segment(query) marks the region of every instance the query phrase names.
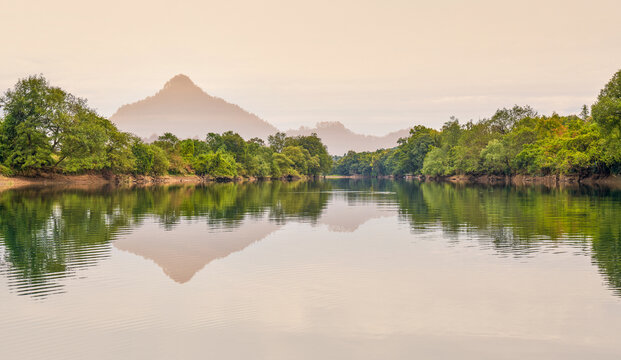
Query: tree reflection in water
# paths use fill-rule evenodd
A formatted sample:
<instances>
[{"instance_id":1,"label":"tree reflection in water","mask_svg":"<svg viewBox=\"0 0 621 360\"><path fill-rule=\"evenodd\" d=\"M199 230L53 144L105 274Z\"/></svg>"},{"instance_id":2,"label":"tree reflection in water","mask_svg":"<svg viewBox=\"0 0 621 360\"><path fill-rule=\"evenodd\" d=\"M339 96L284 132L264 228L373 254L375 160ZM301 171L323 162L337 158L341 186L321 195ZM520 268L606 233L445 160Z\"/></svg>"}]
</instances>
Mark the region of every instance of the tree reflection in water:
<instances>
[{"instance_id":1,"label":"tree reflection in water","mask_svg":"<svg viewBox=\"0 0 621 360\"><path fill-rule=\"evenodd\" d=\"M145 223L157 223L165 230L173 230L177 224L187 220L203 222L214 231L237 231L247 220L266 221L280 226L290 221L318 224L329 202L344 201L348 206L389 205L392 212L408 222L413 230L417 232L440 228L448 239L467 238L504 256L526 256L563 244L574 246L580 253L591 256L612 289L621 296L621 191L595 188L493 187L407 181L338 179L314 182L281 182L213 184L201 186L173 186L130 188L109 187L94 189L77 189L31 188L0 192L0 237L2 241L2 271L8 279L9 285L17 294L43 297L63 291L63 278L76 276L83 268L93 266L110 255L112 242ZM366 222L364 212L349 219L347 211L342 211L331 222L336 226L340 217L346 229L355 230L359 225L351 222ZM218 254L204 255L210 259L226 256L233 250L220 248ZM246 239L233 249L237 251L259 239ZM181 282L187 281L192 274L177 274Z\"/></svg>"}]
</instances>

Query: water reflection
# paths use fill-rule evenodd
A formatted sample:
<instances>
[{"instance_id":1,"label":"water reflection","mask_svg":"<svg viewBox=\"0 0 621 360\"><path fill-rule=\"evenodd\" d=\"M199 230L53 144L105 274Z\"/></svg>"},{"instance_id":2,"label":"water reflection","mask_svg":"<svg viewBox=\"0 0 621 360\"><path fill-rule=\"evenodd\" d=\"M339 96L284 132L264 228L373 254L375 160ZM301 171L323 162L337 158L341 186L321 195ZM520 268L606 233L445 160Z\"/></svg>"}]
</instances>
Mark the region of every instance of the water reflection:
<instances>
[{"instance_id":1,"label":"water reflection","mask_svg":"<svg viewBox=\"0 0 621 360\"><path fill-rule=\"evenodd\" d=\"M621 191L586 188L564 189L464 186L449 184L344 179L318 182L281 182L135 188L111 188L60 190L48 189L25 189L0 192L0 228L2 269L9 281L10 288L18 294L42 297L63 291L63 279L76 276L111 255L112 246L155 262L174 282L185 283L212 261L242 250L273 233L289 222L302 222L325 227L331 232L352 232L369 220L397 216L406 221L414 232L425 232L441 228L449 242L464 238L485 249L492 249L501 256L530 256L533 252L546 251L555 252L559 244L569 245L580 255L591 256L611 288L621 295Z\"/></svg>"},{"instance_id":2,"label":"water reflection","mask_svg":"<svg viewBox=\"0 0 621 360\"><path fill-rule=\"evenodd\" d=\"M621 294L621 191L616 190L581 187L575 188L515 187L462 186L452 184L402 183L397 186L401 214L411 222L413 228L423 229L433 223L439 223L447 234L470 231L470 238L475 238L492 247L500 254L516 256L526 256L536 251L556 251L558 244L573 245L584 254L590 254L611 287Z\"/></svg>"},{"instance_id":3,"label":"water reflection","mask_svg":"<svg viewBox=\"0 0 621 360\"><path fill-rule=\"evenodd\" d=\"M121 238L114 242L115 247L153 261L161 268L167 276L176 282L181 283L188 282L200 270L212 261L242 250L279 229L281 225L269 221L265 218L254 218L243 221L237 225L234 231L219 229L212 231L206 231L202 224L186 223L176 228L174 238L162 232L155 225L140 227L140 232L135 232Z\"/></svg>"},{"instance_id":4,"label":"water reflection","mask_svg":"<svg viewBox=\"0 0 621 360\"><path fill-rule=\"evenodd\" d=\"M117 247L154 260L176 281L185 282L197 271L210 261L240 250L274 230L274 226L263 227L259 230L249 228L247 223L267 220L279 225L290 219L315 223L326 204L329 194L323 191L330 184L305 182L290 183L275 182L262 184L217 184L206 186L182 186L139 188L112 188L60 190L56 189L23 189L0 192L0 237L3 242L3 270L10 280L9 285L19 294L40 297L64 291L60 279L76 276L83 268L92 266L109 255L111 242L123 234L128 235L120 240ZM193 234L185 234L181 243L152 229L151 234L139 233L140 243L130 231L146 224L157 224L160 230L172 230L184 221L201 222L208 225ZM175 270L169 262L177 262L186 267L194 266L195 270ZM205 237L202 230L211 230L212 235ZM192 259L202 253L201 260ZM246 232L251 232L247 238L241 235ZM186 257L177 253L186 251Z\"/></svg>"}]
</instances>

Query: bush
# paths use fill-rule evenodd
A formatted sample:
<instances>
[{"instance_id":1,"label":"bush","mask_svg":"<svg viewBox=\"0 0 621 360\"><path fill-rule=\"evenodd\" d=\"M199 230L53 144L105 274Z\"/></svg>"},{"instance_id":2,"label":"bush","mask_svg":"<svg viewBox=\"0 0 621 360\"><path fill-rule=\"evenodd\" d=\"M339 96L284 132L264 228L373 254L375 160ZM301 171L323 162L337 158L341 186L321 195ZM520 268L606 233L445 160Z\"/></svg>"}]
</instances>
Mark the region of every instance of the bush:
<instances>
[{"instance_id":1,"label":"bush","mask_svg":"<svg viewBox=\"0 0 621 360\"><path fill-rule=\"evenodd\" d=\"M197 175L209 175L215 178L233 178L237 176L238 165L232 155L222 151L217 151L216 153L212 152L201 154L194 160L193 167Z\"/></svg>"},{"instance_id":2,"label":"bush","mask_svg":"<svg viewBox=\"0 0 621 360\"><path fill-rule=\"evenodd\" d=\"M150 172L154 175L165 175L170 165L170 163L164 150L154 145L149 145L153 153L153 164Z\"/></svg>"},{"instance_id":3,"label":"bush","mask_svg":"<svg viewBox=\"0 0 621 360\"><path fill-rule=\"evenodd\" d=\"M135 165L135 172L139 174L149 174L152 170L154 162L154 152L152 148L148 145L141 142L138 142L133 145L132 150L134 156L136 160Z\"/></svg>"},{"instance_id":4,"label":"bush","mask_svg":"<svg viewBox=\"0 0 621 360\"><path fill-rule=\"evenodd\" d=\"M9 168L3 165L0 165L0 175L5 176L10 176L14 175L14 172Z\"/></svg>"}]
</instances>

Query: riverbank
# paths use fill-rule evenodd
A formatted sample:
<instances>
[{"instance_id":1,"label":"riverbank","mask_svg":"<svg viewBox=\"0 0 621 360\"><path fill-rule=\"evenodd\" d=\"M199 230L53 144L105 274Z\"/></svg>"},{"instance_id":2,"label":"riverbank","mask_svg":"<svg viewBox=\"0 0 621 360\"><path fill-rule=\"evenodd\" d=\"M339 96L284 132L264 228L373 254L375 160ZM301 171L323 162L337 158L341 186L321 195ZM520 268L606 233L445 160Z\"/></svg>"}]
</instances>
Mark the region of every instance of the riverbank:
<instances>
[{"instance_id":1,"label":"riverbank","mask_svg":"<svg viewBox=\"0 0 621 360\"><path fill-rule=\"evenodd\" d=\"M130 185L170 184L196 184L212 180L193 175L171 175L159 177L126 175L108 175L96 174L74 175L50 174L45 174L35 177L13 176L10 177L0 176L0 190L31 186L65 186L69 185L76 186L100 186L109 184Z\"/></svg>"},{"instance_id":2,"label":"riverbank","mask_svg":"<svg viewBox=\"0 0 621 360\"><path fill-rule=\"evenodd\" d=\"M542 176L520 175L507 176L497 175L485 175L475 176L463 175L432 177L419 175L411 177L421 181L442 181L456 183L472 183L492 185L514 185L518 186L533 185L542 185L550 187L579 185L602 186L617 188L621 188L621 176L615 175L610 175L606 176L600 175L593 175L586 177L581 177L577 175L554 175Z\"/></svg>"},{"instance_id":3,"label":"riverbank","mask_svg":"<svg viewBox=\"0 0 621 360\"><path fill-rule=\"evenodd\" d=\"M308 179L308 177L287 177L272 179L261 179L253 177L240 177L221 179L207 176L187 175L175 175L155 176L133 175L122 174L118 175L114 174L110 175L98 174L68 175L58 174L42 174L36 177L14 176L7 177L0 175L0 191L10 189L22 187L36 187L59 186L84 187L110 185L114 185L131 186L136 185L140 186L157 185L194 184L217 182L253 182L261 180L266 180L295 181Z\"/></svg>"},{"instance_id":4,"label":"riverbank","mask_svg":"<svg viewBox=\"0 0 621 360\"><path fill-rule=\"evenodd\" d=\"M477 176L469 175L437 176L436 177L421 175L406 175L404 179L413 179L424 182L446 182L468 184L466 183L493 185L513 185L517 186L542 185L550 187L578 185L603 186L617 188L621 188L621 176L617 175L593 175L586 177L580 177L577 175L554 175L542 176L520 175L507 176L497 175L481 175ZM327 175L326 179L396 179L400 178L391 175L378 177L358 175Z\"/></svg>"}]
</instances>

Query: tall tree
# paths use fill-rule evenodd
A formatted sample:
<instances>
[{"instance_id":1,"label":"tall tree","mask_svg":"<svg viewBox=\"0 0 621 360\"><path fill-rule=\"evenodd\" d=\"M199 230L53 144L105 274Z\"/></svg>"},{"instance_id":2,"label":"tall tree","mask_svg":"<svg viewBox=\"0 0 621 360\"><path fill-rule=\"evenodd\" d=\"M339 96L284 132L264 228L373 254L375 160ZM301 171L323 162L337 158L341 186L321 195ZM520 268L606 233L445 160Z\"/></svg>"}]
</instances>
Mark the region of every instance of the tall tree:
<instances>
[{"instance_id":1,"label":"tall tree","mask_svg":"<svg viewBox=\"0 0 621 360\"><path fill-rule=\"evenodd\" d=\"M268 136L268 144L269 142L271 148L276 152L281 152L285 145L286 138L287 138L285 133L281 132L277 132L276 134Z\"/></svg>"},{"instance_id":2,"label":"tall tree","mask_svg":"<svg viewBox=\"0 0 621 360\"><path fill-rule=\"evenodd\" d=\"M601 91L596 102L592 107L591 111L594 120L607 131L621 131L621 69L614 74L612 78Z\"/></svg>"},{"instance_id":3,"label":"tall tree","mask_svg":"<svg viewBox=\"0 0 621 360\"><path fill-rule=\"evenodd\" d=\"M492 117L490 122L494 130L504 134L510 131L516 123L525 118L537 116L537 112L534 109L527 105L522 107L522 106L515 105L513 108L509 109L505 108L499 109L496 112Z\"/></svg>"},{"instance_id":4,"label":"tall tree","mask_svg":"<svg viewBox=\"0 0 621 360\"><path fill-rule=\"evenodd\" d=\"M5 164L20 171L31 171L39 169L52 163L52 154L55 144L49 141L49 135L56 136L60 131L61 124L63 120L65 94L59 89L51 88L43 76L32 76L25 79L19 80L13 89L9 90L0 98L0 102L4 115L4 119L2 123L0 147L0 156Z\"/></svg>"}]
</instances>

